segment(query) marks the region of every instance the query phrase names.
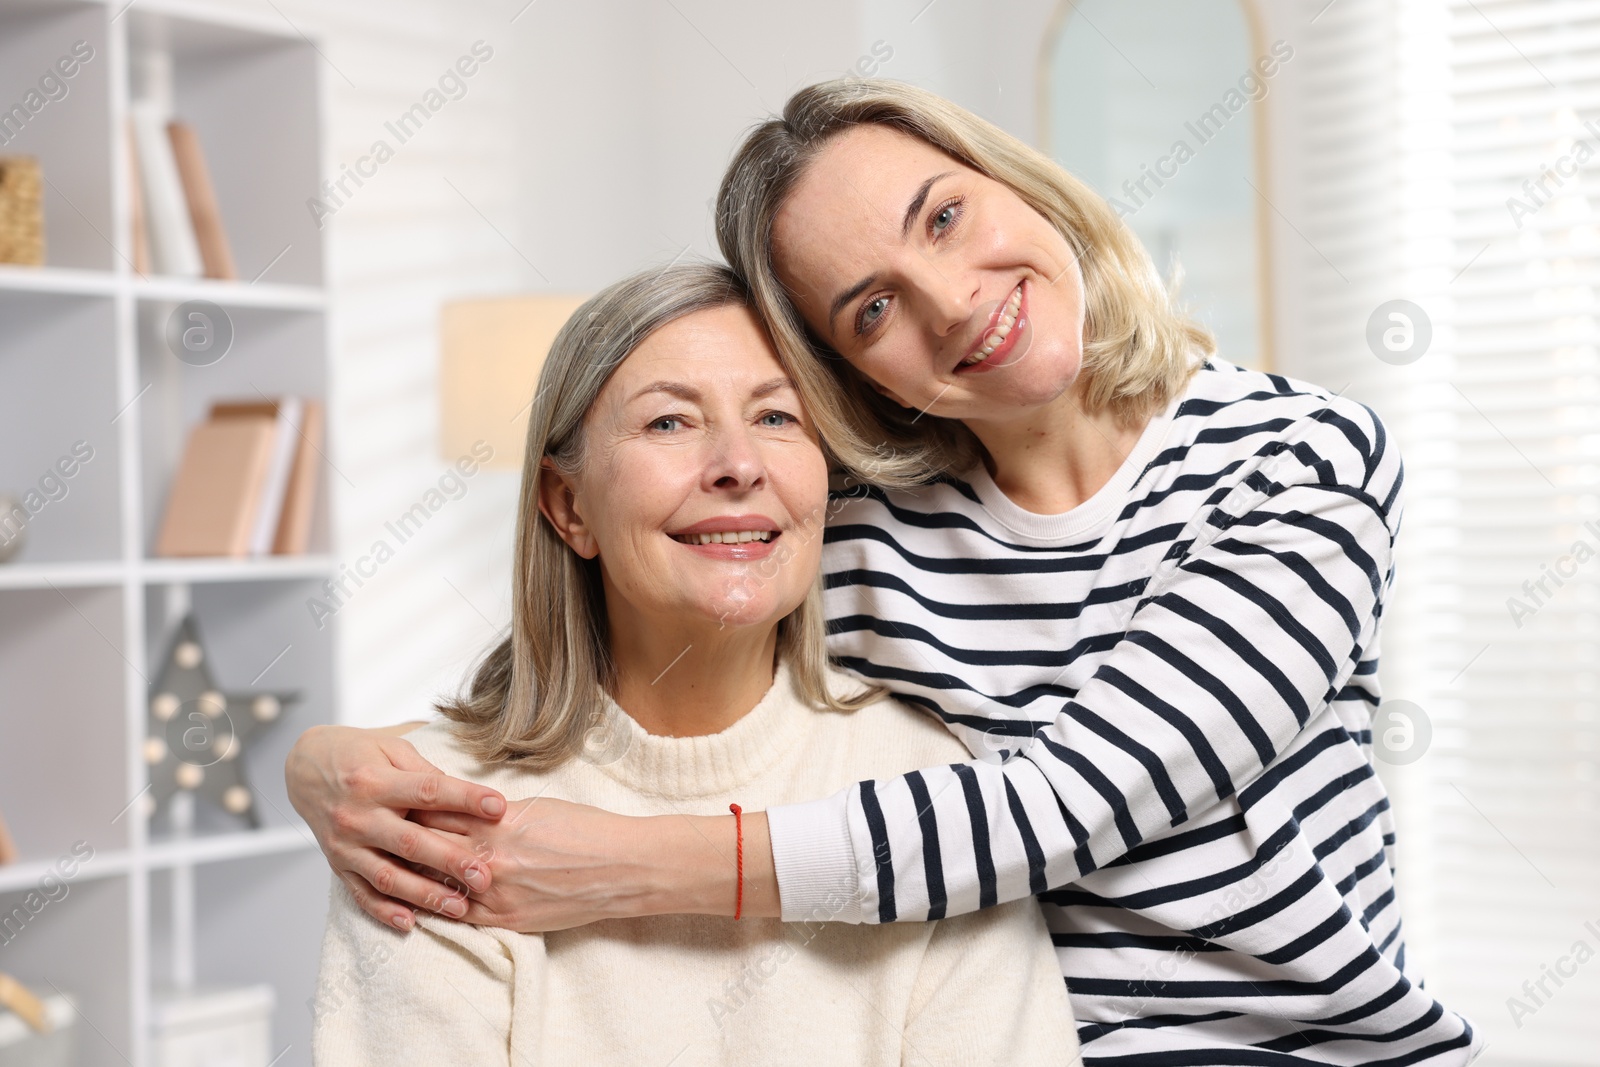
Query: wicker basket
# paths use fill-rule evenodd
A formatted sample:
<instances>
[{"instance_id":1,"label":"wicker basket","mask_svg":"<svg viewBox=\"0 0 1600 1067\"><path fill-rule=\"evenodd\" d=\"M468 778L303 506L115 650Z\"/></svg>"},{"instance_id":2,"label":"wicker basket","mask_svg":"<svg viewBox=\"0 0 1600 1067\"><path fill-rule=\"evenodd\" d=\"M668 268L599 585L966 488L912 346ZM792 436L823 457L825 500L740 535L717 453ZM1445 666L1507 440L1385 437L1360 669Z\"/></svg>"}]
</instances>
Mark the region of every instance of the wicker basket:
<instances>
[{"instance_id":1,"label":"wicker basket","mask_svg":"<svg viewBox=\"0 0 1600 1067\"><path fill-rule=\"evenodd\" d=\"M0 157L0 263L20 264L38 266L44 263L44 227L41 173L37 159L30 157Z\"/></svg>"}]
</instances>

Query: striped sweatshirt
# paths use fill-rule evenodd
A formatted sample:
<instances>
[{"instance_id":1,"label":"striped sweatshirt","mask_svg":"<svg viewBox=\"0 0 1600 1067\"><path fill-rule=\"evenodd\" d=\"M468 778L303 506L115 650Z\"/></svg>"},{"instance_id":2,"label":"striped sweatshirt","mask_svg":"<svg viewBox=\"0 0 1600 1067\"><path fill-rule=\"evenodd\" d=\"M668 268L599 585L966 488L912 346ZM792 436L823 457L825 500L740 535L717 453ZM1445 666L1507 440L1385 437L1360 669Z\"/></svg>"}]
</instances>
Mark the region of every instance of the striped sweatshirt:
<instances>
[{"instance_id":1,"label":"striped sweatshirt","mask_svg":"<svg viewBox=\"0 0 1600 1067\"><path fill-rule=\"evenodd\" d=\"M1403 473L1399 453L1370 409L1311 385L1210 360L1149 424L1108 484L1064 515L1030 514L1009 501L982 468L917 490L841 489L833 499L823 563L830 651L842 667L937 715L973 752L974 760L861 783L824 800L772 808L769 818L785 918L809 913L830 896L860 904L842 918L867 922L922 921L1037 895L1074 1008L1088 1065L1467 1064L1482 1041L1467 1022L1429 996L1407 959L1394 880L1394 829L1388 797L1371 764L1371 716L1378 703L1378 629L1391 585Z\"/></svg>"}]
</instances>

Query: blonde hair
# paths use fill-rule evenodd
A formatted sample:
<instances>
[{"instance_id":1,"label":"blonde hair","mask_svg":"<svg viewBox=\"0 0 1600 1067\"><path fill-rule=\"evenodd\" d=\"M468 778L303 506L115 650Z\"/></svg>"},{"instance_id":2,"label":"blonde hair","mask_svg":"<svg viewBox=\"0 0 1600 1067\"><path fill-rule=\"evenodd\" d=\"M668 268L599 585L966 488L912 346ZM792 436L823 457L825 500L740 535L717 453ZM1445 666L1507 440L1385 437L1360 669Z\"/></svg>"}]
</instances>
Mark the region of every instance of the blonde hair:
<instances>
[{"instance_id":1,"label":"blonde hair","mask_svg":"<svg viewBox=\"0 0 1600 1067\"><path fill-rule=\"evenodd\" d=\"M926 90L887 79L832 80L799 90L787 101L782 116L757 125L744 139L726 173L717 198L716 229L723 256L744 279L778 349L806 382L806 391L830 398L812 412L842 465L855 476L884 485L906 487L968 469L981 455L976 438L959 422L910 411L882 397L860 373L807 328L771 261L774 219L812 161L833 138L858 125L877 123L913 136L1008 187L1055 226L1070 245L1082 269L1086 309L1083 347L1084 405L1091 414L1106 411L1129 424L1165 406L1194 372L1193 353L1214 354L1216 345L1208 330L1179 313L1143 245L1101 196L1048 157L985 120ZM827 390L817 379L831 378L844 388Z\"/></svg>"},{"instance_id":2,"label":"blonde hair","mask_svg":"<svg viewBox=\"0 0 1600 1067\"><path fill-rule=\"evenodd\" d=\"M692 313L728 306L750 307L748 291L738 277L721 265L685 264L642 272L611 286L581 305L557 334L542 369L528 422L516 531L510 633L479 663L466 694L437 703L438 711L460 725L459 737L474 757L488 764L517 758L538 771L550 769L581 753L589 732L605 730L605 692L615 680L599 561L582 558L563 541L538 507L540 472L546 460L566 477L583 469L586 416L615 370L653 332ZM778 650L800 695L812 705L848 711L879 698L883 689L867 689L847 698L830 692L819 573L800 606L779 622ZM808 517L800 536L820 536L821 514Z\"/></svg>"}]
</instances>

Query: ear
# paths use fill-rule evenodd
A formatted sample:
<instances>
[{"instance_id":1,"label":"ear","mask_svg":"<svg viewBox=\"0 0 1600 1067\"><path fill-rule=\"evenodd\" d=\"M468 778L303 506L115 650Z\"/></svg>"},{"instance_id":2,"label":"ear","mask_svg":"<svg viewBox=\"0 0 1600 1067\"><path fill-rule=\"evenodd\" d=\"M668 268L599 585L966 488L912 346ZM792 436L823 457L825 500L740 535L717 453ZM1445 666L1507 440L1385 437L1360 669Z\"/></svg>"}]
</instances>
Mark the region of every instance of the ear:
<instances>
[{"instance_id":1,"label":"ear","mask_svg":"<svg viewBox=\"0 0 1600 1067\"><path fill-rule=\"evenodd\" d=\"M593 559L599 555L598 544L586 524L578 508L575 488L569 479L558 470L548 458L541 462L539 477L538 505L540 511L567 545L583 559Z\"/></svg>"}]
</instances>

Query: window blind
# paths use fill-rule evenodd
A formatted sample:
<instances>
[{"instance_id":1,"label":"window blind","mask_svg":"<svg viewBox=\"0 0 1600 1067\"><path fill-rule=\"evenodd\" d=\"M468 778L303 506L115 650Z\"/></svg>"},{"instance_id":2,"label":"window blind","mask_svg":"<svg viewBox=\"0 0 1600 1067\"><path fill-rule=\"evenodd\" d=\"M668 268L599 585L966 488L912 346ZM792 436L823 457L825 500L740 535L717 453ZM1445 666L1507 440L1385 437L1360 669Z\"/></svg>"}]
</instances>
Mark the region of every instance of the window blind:
<instances>
[{"instance_id":1,"label":"window blind","mask_svg":"<svg viewBox=\"0 0 1600 1067\"><path fill-rule=\"evenodd\" d=\"M1380 771L1393 789L1401 837L1398 852L1408 939L1429 989L1484 1030L1490 1042L1480 1065L1590 1065L1600 1062L1600 354L1600 201L1600 0L1342 0L1330 7L1307 5L1307 77L1300 162L1304 345L1285 370L1355 396L1377 409L1401 444L1409 472L1395 602L1384 627L1385 700L1410 700L1422 713L1389 751L1379 737ZM1373 312L1396 298L1414 303L1432 336L1416 359L1369 342Z\"/></svg>"}]
</instances>

